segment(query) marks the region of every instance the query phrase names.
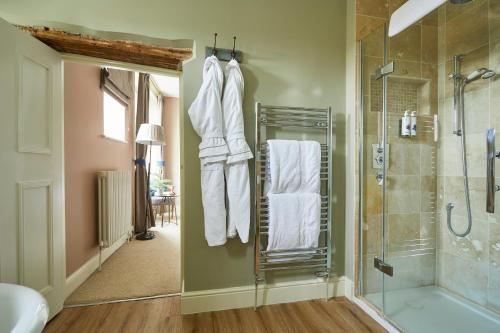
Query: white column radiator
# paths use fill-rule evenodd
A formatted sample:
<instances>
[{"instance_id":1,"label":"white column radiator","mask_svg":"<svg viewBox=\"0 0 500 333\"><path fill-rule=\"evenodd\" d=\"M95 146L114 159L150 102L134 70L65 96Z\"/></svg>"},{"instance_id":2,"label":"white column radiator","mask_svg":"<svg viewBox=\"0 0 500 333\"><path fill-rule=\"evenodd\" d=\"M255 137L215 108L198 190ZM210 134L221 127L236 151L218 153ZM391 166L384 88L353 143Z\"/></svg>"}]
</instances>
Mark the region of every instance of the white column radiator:
<instances>
[{"instance_id":1,"label":"white column radiator","mask_svg":"<svg viewBox=\"0 0 500 333\"><path fill-rule=\"evenodd\" d=\"M99 242L101 253L103 248L111 247L125 235L131 235L132 229L132 190L131 185L132 177L130 171L101 171L97 173L98 179L98 212L99 234ZM101 255L99 261L99 270L101 266Z\"/></svg>"}]
</instances>

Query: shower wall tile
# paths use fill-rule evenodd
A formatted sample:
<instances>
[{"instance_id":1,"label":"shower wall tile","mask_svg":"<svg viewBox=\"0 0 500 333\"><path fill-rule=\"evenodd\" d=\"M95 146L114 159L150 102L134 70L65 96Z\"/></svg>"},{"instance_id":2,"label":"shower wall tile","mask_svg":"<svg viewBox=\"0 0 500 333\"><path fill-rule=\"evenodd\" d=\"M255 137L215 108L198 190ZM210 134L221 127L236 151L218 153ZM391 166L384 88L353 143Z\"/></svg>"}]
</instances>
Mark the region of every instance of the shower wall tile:
<instances>
[{"instance_id":1,"label":"shower wall tile","mask_svg":"<svg viewBox=\"0 0 500 333\"><path fill-rule=\"evenodd\" d=\"M462 176L461 160L460 153L460 138L456 136L447 136L442 140L441 145L443 152L443 159L444 157L443 166L443 175L450 176Z\"/></svg>"},{"instance_id":2,"label":"shower wall tile","mask_svg":"<svg viewBox=\"0 0 500 333\"><path fill-rule=\"evenodd\" d=\"M391 290L411 288L433 285L435 280L435 274L436 258L434 253L432 253L421 255L413 255L409 254L401 255L389 253L387 260L394 266L394 273L393 277L387 277L385 280L385 286L386 290Z\"/></svg>"},{"instance_id":3,"label":"shower wall tile","mask_svg":"<svg viewBox=\"0 0 500 333\"><path fill-rule=\"evenodd\" d=\"M388 176L387 183L386 192L388 204L388 210L389 214L395 214L402 213L400 214L420 213L420 201L421 197L420 192L420 176L408 176Z\"/></svg>"},{"instance_id":4,"label":"shower wall tile","mask_svg":"<svg viewBox=\"0 0 500 333\"><path fill-rule=\"evenodd\" d=\"M483 140L487 128L489 128L489 124L490 90L488 86L487 86L482 89L467 91L464 96L465 104L465 119L467 126L467 134L479 134L483 135ZM474 84L479 82L475 82Z\"/></svg>"},{"instance_id":5,"label":"shower wall tile","mask_svg":"<svg viewBox=\"0 0 500 333\"><path fill-rule=\"evenodd\" d=\"M434 10L434 11L424 17L421 22L422 22L422 26L433 26L437 27L439 22L438 19L438 10Z\"/></svg>"},{"instance_id":6,"label":"shower wall tile","mask_svg":"<svg viewBox=\"0 0 500 333\"><path fill-rule=\"evenodd\" d=\"M421 76L421 62L417 61L400 60L396 60L394 61L395 65L393 75L396 76L405 77L420 78Z\"/></svg>"},{"instance_id":7,"label":"shower wall tile","mask_svg":"<svg viewBox=\"0 0 500 333\"><path fill-rule=\"evenodd\" d=\"M432 212L422 212L420 215L420 238L426 242L431 248L436 248L437 244L436 235L436 227L437 223L436 218L436 212L434 211Z\"/></svg>"},{"instance_id":8,"label":"shower wall tile","mask_svg":"<svg viewBox=\"0 0 500 333\"><path fill-rule=\"evenodd\" d=\"M437 148L436 144L432 143L424 143L420 145L420 176L437 176L437 169L438 163L437 159L438 157L437 152Z\"/></svg>"},{"instance_id":9,"label":"shower wall tile","mask_svg":"<svg viewBox=\"0 0 500 333\"><path fill-rule=\"evenodd\" d=\"M410 27L404 31L397 35L391 38L389 42L389 58L392 60L402 60L420 62L422 59L422 51L421 46L422 30L421 25L416 24Z\"/></svg>"},{"instance_id":10,"label":"shower wall tile","mask_svg":"<svg viewBox=\"0 0 500 333\"><path fill-rule=\"evenodd\" d=\"M500 313L500 267L494 267L490 265L489 280L487 291L487 306L492 310Z\"/></svg>"},{"instance_id":11,"label":"shower wall tile","mask_svg":"<svg viewBox=\"0 0 500 333\"><path fill-rule=\"evenodd\" d=\"M453 211L454 215L465 217L467 214L465 199L464 185L462 176L457 176L455 177L445 177L445 186L444 199L445 203L452 202L456 205ZM486 186L486 179L483 177L469 177L469 186L472 217L475 219L488 220L489 214L485 212L485 202L486 194L485 190Z\"/></svg>"},{"instance_id":12,"label":"shower wall tile","mask_svg":"<svg viewBox=\"0 0 500 333\"><path fill-rule=\"evenodd\" d=\"M421 35L422 40L421 45L422 43L422 62L427 63L437 64L438 60L438 51L437 18L437 14L436 17L436 25L422 25L421 29L422 37Z\"/></svg>"},{"instance_id":13,"label":"shower wall tile","mask_svg":"<svg viewBox=\"0 0 500 333\"><path fill-rule=\"evenodd\" d=\"M474 0L476 1L469 2L458 6L449 2L447 2L444 8L446 13L446 21L449 21L458 17L459 16L464 14L470 12L470 10L482 5L487 2L489 1L487 0Z\"/></svg>"},{"instance_id":14,"label":"shower wall tile","mask_svg":"<svg viewBox=\"0 0 500 333\"><path fill-rule=\"evenodd\" d=\"M465 259L483 263L487 263L489 255L488 242L488 221L474 219L470 234L465 237L457 237L450 233L446 224L446 223L441 224L440 229L440 241L443 245L441 249L444 252ZM467 227L467 217L456 215L452 215L451 221L455 231L461 232L465 231ZM443 220L446 221L446 213L443 213Z\"/></svg>"},{"instance_id":15,"label":"shower wall tile","mask_svg":"<svg viewBox=\"0 0 500 333\"><path fill-rule=\"evenodd\" d=\"M468 173L470 177L485 177L486 163L485 139L486 133L486 128L483 129L485 130L481 133L467 135L467 145ZM457 151L460 152L460 150Z\"/></svg>"},{"instance_id":16,"label":"shower wall tile","mask_svg":"<svg viewBox=\"0 0 500 333\"><path fill-rule=\"evenodd\" d=\"M420 166L419 162L420 158L420 145L411 143L401 144L390 144L390 156L389 167L388 171L389 175L420 175Z\"/></svg>"},{"instance_id":17,"label":"shower wall tile","mask_svg":"<svg viewBox=\"0 0 500 333\"><path fill-rule=\"evenodd\" d=\"M500 39L498 40L492 41L489 46L489 53L490 57L489 58L489 65L488 67L495 71L500 72ZM494 80L494 84L498 83L498 80Z\"/></svg>"},{"instance_id":18,"label":"shower wall tile","mask_svg":"<svg viewBox=\"0 0 500 333\"><path fill-rule=\"evenodd\" d=\"M494 223L490 222L489 229L490 227L489 236L489 249L490 257L489 255L490 264L492 267L500 270L500 223Z\"/></svg>"},{"instance_id":19,"label":"shower wall tile","mask_svg":"<svg viewBox=\"0 0 500 333\"><path fill-rule=\"evenodd\" d=\"M446 33L446 39L447 59L451 60L453 55L458 54L466 54L484 45L488 44L489 40L488 9L488 1L474 1L482 3L473 5L466 11L464 7L456 9L460 9L460 14L447 20Z\"/></svg>"},{"instance_id":20,"label":"shower wall tile","mask_svg":"<svg viewBox=\"0 0 500 333\"><path fill-rule=\"evenodd\" d=\"M408 0L389 0L389 13L391 14L396 10L403 4Z\"/></svg>"},{"instance_id":21,"label":"shower wall tile","mask_svg":"<svg viewBox=\"0 0 500 333\"><path fill-rule=\"evenodd\" d=\"M378 136L374 135L365 135L364 138L364 164L365 177L371 177L373 180L375 175L380 171L382 170L379 169L374 169L372 166L373 152L372 145L375 144L379 143L379 139ZM368 193L368 190L364 191Z\"/></svg>"},{"instance_id":22,"label":"shower wall tile","mask_svg":"<svg viewBox=\"0 0 500 333\"><path fill-rule=\"evenodd\" d=\"M363 78L363 88L364 92L368 93L372 90L370 90L371 82L376 69L383 65L383 58L364 56L363 59L363 69L365 74Z\"/></svg>"},{"instance_id":23,"label":"shower wall tile","mask_svg":"<svg viewBox=\"0 0 500 333\"><path fill-rule=\"evenodd\" d=\"M406 244L407 246L409 240L416 240L420 238L420 213L413 214L388 214L388 227L389 245L389 249L391 252L396 251L407 250Z\"/></svg>"},{"instance_id":24,"label":"shower wall tile","mask_svg":"<svg viewBox=\"0 0 500 333\"><path fill-rule=\"evenodd\" d=\"M374 57L383 58L384 54L384 34L385 30L383 25L376 29L368 35L363 40L363 56L369 56Z\"/></svg>"},{"instance_id":25,"label":"shower wall tile","mask_svg":"<svg viewBox=\"0 0 500 333\"><path fill-rule=\"evenodd\" d=\"M388 0L357 0L356 3L356 14L371 16L383 18L388 18L389 14L389 9Z\"/></svg>"},{"instance_id":26,"label":"shower wall tile","mask_svg":"<svg viewBox=\"0 0 500 333\"><path fill-rule=\"evenodd\" d=\"M484 306L487 302L488 270L488 263L466 259L438 250L438 256L437 271L439 284L443 287L472 301Z\"/></svg>"},{"instance_id":27,"label":"shower wall tile","mask_svg":"<svg viewBox=\"0 0 500 333\"><path fill-rule=\"evenodd\" d=\"M384 24L388 22L388 18L383 18L371 16L356 14L356 39L361 40L367 37L371 33L384 26Z\"/></svg>"},{"instance_id":28,"label":"shower wall tile","mask_svg":"<svg viewBox=\"0 0 500 333\"><path fill-rule=\"evenodd\" d=\"M422 102L425 103L428 108L427 112L420 112L420 114L437 114L438 110L438 70L439 68L437 64L433 63L434 64L426 63L422 63L422 78L429 80L426 89L421 89L427 93L427 95L421 97ZM425 108L424 104L420 108Z\"/></svg>"},{"instance_id":29,"label":"shower wall tile","mask_svg":"<svg viewBox=\"0 0 500 333\"><path fill-rule=\"evenodd\" d=\"M427 213L434 213L436 209L436 190L437 180L435 176L422 176L421 179L421 209L420 209L422 213L426 212Z\"/></svg>"},{"instance_id":30,"label":"shower wall tile","mask_svg":"<svg viewBox=\"0 0 500 333\"><path fill-rule=\"evenodd\" d=\"M489 13L490 43L494 41L496 41L500 39L500 2L498 1L489 1Z\"/></svg>"},{"instance_id":31,"label":"shower wall tile","mask_svg":"<svg viewBox=\"0 0 500 333\"><path fill-rule=\"evenodd\" d=\"M378 136L380 124L379 126L379 119L381 119L382 112L364 112L364 134L367 135ZM365 100L369 100L368 96L367 95Z\"/></svg>"},{"instance_id":32,"label":"shower wall tile","mask_svg":"<svg viewBox=\"0 0 500 333\"><path fill-rule=\"evenodd\" d=\"M365 206L367 217L374 215L380 215L382 212L382 195L381 191L382 187L378 184L376 179L374 175L367 175L365 182L366 186L365 197Z\"/></svg>"},{"instance_id":33,"label":"shower wall tile","mask_svg":"<svg viewBox=\"0 0 500 333\"><path fill-rule=\"evenodd\" d=\"M381 256L382 236L382 215L380 214L377 215L373 214L368 215L363 224L363 231L364 235L363 240L363 254L374 255Z\"/></svg>"}]
</instances>

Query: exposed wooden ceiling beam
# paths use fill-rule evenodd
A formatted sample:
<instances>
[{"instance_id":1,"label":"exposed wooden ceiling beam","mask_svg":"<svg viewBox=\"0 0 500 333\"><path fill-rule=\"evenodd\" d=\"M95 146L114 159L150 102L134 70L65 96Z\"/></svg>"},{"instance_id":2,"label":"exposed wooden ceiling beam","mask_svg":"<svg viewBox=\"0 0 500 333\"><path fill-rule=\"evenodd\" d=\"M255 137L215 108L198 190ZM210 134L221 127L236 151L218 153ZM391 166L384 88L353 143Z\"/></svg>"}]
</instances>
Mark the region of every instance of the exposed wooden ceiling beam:
<instances>
[{"instance_id":1,"label":"exposed wooden ceiling beam","mask_svg":"<svg viewBox=\"0 0 500 333\"><path fill-rule=\"evenodd\" d=\"M44 27L35 27L19 26L20 29L29 33L39 40L60 52L83 55L88 56L111 60L176 70L182 70L182 61L192 57L192 50L188 48L176 48L162 47L141 43L134 41L101 39L88 35L71 33L55 29Z\"/></svg>"}]
</instances>

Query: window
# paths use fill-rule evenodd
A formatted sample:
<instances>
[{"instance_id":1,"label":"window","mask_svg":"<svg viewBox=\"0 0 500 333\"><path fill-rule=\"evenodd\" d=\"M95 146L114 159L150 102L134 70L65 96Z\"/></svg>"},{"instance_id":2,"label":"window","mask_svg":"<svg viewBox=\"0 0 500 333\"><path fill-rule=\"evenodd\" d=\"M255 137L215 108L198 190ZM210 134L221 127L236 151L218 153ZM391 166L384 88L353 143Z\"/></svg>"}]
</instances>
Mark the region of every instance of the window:
<instances>
[{"instance_id":1,"label":"window","mask_svg":"<svg viewBox=\"0 0 500 333\"><path fill-rule=\"evenodd\" d=\"M162 125L163 102L161 93L157 87L152 77L150 80L149 99L148 122L152 124ZM150 146L151 152L151 175L163 175L164 168L163 166L164 162L163 153L163 146ZM149 156L146 157L149 159Z\"/></svg>"},{"instance_id":2,"label":"window","mask_svg":"<svg viewBox=\"0 0 500 333\"><path fill-rule=\"evenodd\" d=\"M112 95L105 91L103 93L104 131L104 135L105 137L121 141L126 142L126 111L127 107Z\"/></svg>"}]
</instances>

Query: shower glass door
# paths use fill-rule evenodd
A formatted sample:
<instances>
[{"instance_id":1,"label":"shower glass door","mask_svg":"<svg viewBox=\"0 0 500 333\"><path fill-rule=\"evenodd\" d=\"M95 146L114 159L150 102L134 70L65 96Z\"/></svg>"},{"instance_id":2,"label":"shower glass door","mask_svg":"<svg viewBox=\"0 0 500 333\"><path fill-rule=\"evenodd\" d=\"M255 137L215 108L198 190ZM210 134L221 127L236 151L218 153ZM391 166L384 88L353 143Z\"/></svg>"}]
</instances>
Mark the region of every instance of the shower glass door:
<instances>
[{"instance_id":1,"label":"shower glass door","mask_svg":"<svg viewBox=\"0 0 500 333\"><path fill-rule=\"evenodd\" d=\"M392 38L386 38L385 49L387 56L387 62L394 62L394 71L386 76L387 83L385 94L385 138L389 149L385 163L387 172L384 184L385 191L384 202L383 234L384 248L384 263L392 268L392 274L383 274L383 307L385 315L391 318L404 329L408 329L399 319L399 315L408 308L418 308L422 306L419 301L419 296L427 286L435 286L436 258L437 157L437 146L434 135L434 116L438 113L437 86L438 69L437 62L437 11Z\"/></svg>"},{"instance_id":2,"label":"shower glass door","mask_svg":"<svg viewBox=\"0 0 500 333\"><path fill-rule=\"evenodd\" d=\"M437 31L432 19L426 19L393 38L387 38L384 25L369 34L362 40L361 49L363 120L361 124L363 132L363 149L361 171L361 233L360 250L361 254L359 292L390 318L413 301L407 292L413 288L435 285L436 257L436 234L437 148L434 138L434 116L437 112L437 52L422 49L423 41Z\"/></svg>"},{"instance_id":3,"label":"shower glass door","mask_svg":"<svg viewBox=\"0 0 500 333\"><path fill-rule=\"evenodd\" d=\"M360 163L360 190L361 196L359 211L361 223L359 227L361 236L359 243L360 260L358 269L360 277L358 281L358 292L369 299L379 310L383 310L382 298L383 292L383 273L374 267L375 258L383 258L383 215L384 207L383 203L384 189L384 154L383 141L384 137L383 118L383 79L376 77L376 71L384 65L384 25L380 27L367 36L361 43L360 51L361 65L361 79L362 117L360 121L360 142L363 147L359 156Z\"/></svg>"}]
</instances>

